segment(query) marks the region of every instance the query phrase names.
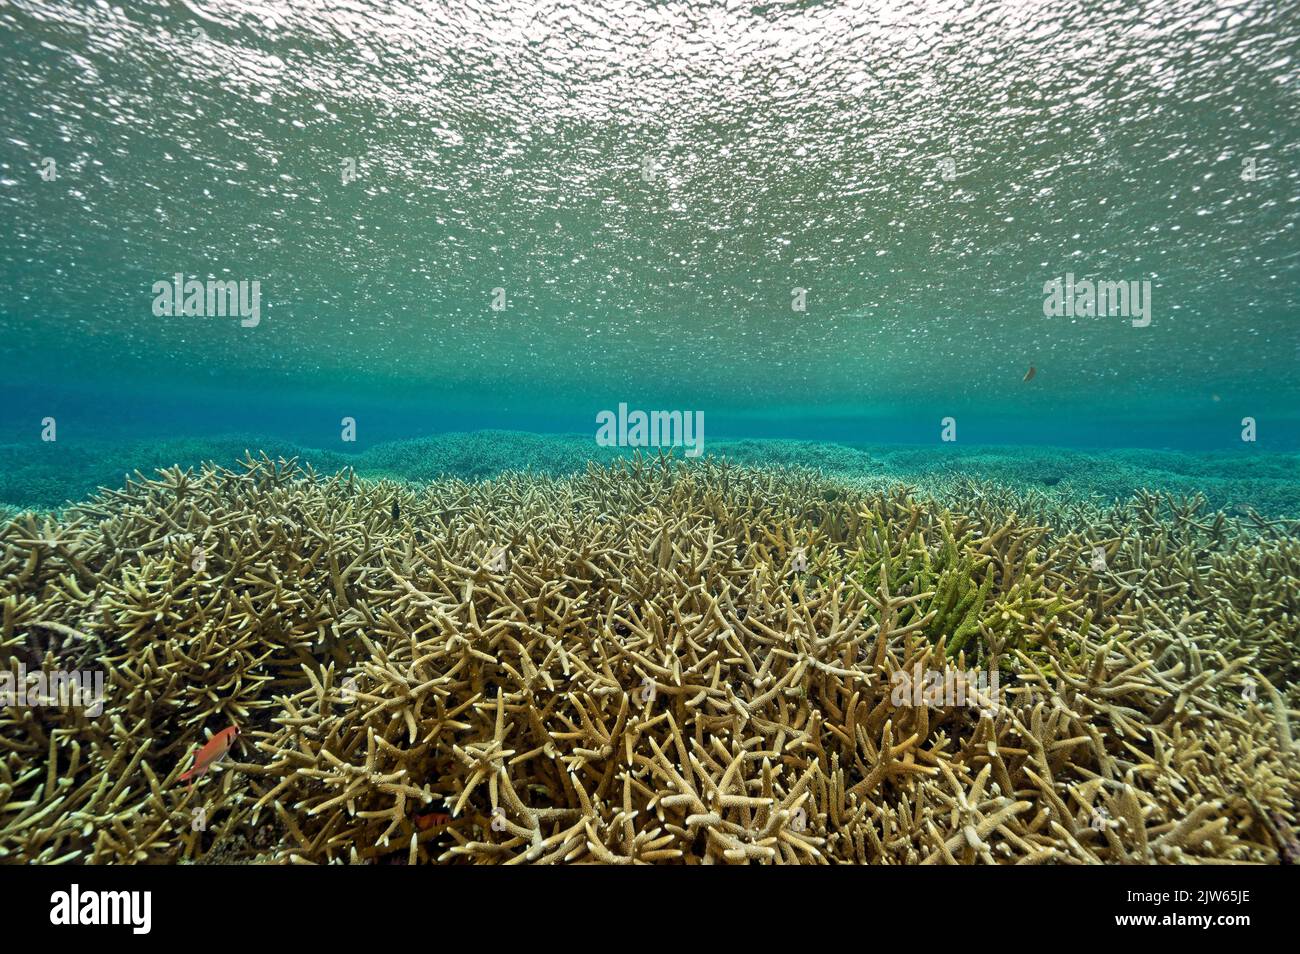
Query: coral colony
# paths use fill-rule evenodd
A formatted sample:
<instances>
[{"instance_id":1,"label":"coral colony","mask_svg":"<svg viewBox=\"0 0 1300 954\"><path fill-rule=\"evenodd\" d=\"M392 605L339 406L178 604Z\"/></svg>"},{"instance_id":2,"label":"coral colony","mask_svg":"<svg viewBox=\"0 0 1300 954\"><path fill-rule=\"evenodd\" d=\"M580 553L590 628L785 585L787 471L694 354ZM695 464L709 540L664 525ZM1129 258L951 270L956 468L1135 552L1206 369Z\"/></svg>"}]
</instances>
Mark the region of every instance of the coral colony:
<instances>
[{"instance_id":1,"label":"coral colony","mask_svg":"<svg viewBox=\"0 0 1300 954\"><path fill-rule=\"evenodd\" d=\"M473 483L447 477L416 487L267 458L135 477L53 517L16 516L2 535L3 649L57 671L96 654L106 679L102 718L71 705L0 709L0 861L135 863L177 861L529 863L1104 863L1220 861L1273 863L1296 852L1290 821L1300 776L1283 688L1300 677L1292 644L1300 576L1300 522L1209 511L1203 498L1144 493L1115 506L1037 498L955 482L922 500L903 489L858 489L806 469L740 468L712 457L688 462L636 455L568 477L518 473Z\"/></svg>"}]
</instances>

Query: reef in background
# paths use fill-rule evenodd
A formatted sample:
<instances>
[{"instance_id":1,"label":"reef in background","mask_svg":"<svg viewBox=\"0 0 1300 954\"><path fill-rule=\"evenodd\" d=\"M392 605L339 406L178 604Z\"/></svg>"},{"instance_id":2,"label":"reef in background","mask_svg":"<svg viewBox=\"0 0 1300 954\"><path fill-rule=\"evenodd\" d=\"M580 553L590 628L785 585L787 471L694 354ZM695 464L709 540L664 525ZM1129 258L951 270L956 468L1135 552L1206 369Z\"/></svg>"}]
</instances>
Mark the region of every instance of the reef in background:
<instances>
[{"instance_id":1,"label":"reef in background","mask_svg":"<svg viewBox=\"0 0 1300 954\"><path fill-rule=\"evenodd\" d=\"M1028 446L984 447L953 444L917 445L856 445L780 439L709 440L706 454L742 465L811 468L865 488L880 490L903 482L930 496L943 496L956 478L975 477L1009 490L1054 501L1120 502L1143 490L1179 495L1203 494L1208 505L1241 515L1252 509L1266 516L1300 516L1300 454L1265 451L1244 443L1240 450L1198 453L1133 449L1087 450ZM174 466L188 467L239 460L250 447L271 458L295 458L324 474L351 467L358 476L422 483L446 477L478 481L521 470L555 477L584 473L590 461L607 464L634 456L635 450L599 448L590 435L542 434L510 430L443 434L374 445L362 451L314 450L280 439L243 435L159 441L69 441L54 443L0 444L0 514L26 509L51 510L88 497L102 487L118 487L125 477Z\"/></svg>"},{"instance_id":2,"label":"reef in background","mask_svg":"<svg viewBox=\"0 0 1300 954\"><path fill-rule=\"evenodd\" d=\"M73 706L0 709L0 862L731 862L976 863L1273 862L1293 856L1299 774L1288 720L1296 703L1300 521L1211 511L1203 499L1145 492L1119 505L946 477L930 497L796 469L635 458L565 476L506 473L483 483L447 478L417 486L264 459L130 480L56 516L19 515L0 530L1 657L7 668L103 669L107 711L98 719ZM943 669L1000 674L1001 697L959 679L965 702L898 694L900 674ZM177 782L197 744L235 721L243 732L229 761L189 789Z\"/></svg>"}]
</instances>

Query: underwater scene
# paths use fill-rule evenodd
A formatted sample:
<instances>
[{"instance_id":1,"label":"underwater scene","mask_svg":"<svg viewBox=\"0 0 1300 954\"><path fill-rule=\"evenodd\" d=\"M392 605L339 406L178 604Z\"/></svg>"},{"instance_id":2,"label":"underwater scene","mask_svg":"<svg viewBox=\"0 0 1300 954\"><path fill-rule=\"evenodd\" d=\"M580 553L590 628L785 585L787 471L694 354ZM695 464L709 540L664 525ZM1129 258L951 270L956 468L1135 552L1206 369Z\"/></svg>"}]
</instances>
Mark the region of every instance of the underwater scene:
<instances>
[{"instance_id":1,"label":"underwater scene","mask_svg":"<svg viewBox=\"0 0 1300 954\"><path fill-rule=\"evenodd\" d=\"M1300 0L492 0L0 0L0 865L786 865L1284 865L1300 863L1300 308Z\"/></svg>"}]
</instances>

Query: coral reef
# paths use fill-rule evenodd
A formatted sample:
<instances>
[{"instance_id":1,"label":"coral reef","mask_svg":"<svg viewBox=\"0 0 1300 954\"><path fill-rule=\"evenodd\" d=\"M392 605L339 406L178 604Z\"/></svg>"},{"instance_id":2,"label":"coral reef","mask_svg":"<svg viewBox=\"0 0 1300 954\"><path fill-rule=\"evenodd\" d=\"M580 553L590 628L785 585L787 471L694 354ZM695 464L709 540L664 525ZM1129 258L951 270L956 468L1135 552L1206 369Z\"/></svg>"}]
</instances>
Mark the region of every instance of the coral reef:
<instances>
[{"instance_id":1,"label":"coral reef","mask_svg":"<svg viewBox=\"0 0 1300 954\"><path fill-rule=\"evenodd\" d=\"M119 487L126 476L139 476L173 466L197 466L207 461L236 461L252 446L273 457L308 459L319 470L337 471L355 462L355 455L316 449L307 454L295 444L261 435L238 435L146 440L64 438L57 442L0 443L0 506L21 509L51 510L85 498L103 487Z\"/></svg>"},{"instance_id":2,"label":"coral reef","mask_svg":"<svg viewBox=\"0 0 1300 954\"><path fill-rule=\"evenodd\" d=\"M1000 492L1040 500L1052 508L1069 507L1080 501L1096 504L1122 503L1142 489L1180 497L1203 495L1208 506L1242 516L1253 510L1267 517L1293 517L1300 513L1300 454L1250 449L1204 453L1119 449L1088 451L1043 447L853 445L782 439L709 439L706 453L743 466L811 468L866 490L882 491L901 483L942 502L960 500L965 480L976 479ZM192 467L236 460L251 446L272 457L294 458L324 473L351 467L359 477L423 483L444 478L483 480L520 470L557 477L584 473L590 461L606 464L635 455L634 449L596 447L591 436L483 430L386 442L347 451L303 447L284 440L248 434L151 441L87 440L55 444L0 444L0 509L56 509L105 487L117 487L124 476L171 466Z\"/></svg>"},{"instance_id":3,"label":"coral reef","mask_svg":"<svg viewBox=\"0 0 1300 954\"><path fill-rule=\"evenodd\" d=\"M167 469L51 515L17 514L0 531L0 659L7 669L99 667L107 685L102 716L68 705L0 708L0 861L374 863L1276 863L1294 858L1300 776L1290 727L1300 675L1294 654L1300 617L1300 521L1210 510L1203 497L1144 492L1122 503L1068 500L950 476L938 493L859 485L810 470L632 457L563 477L508 472L482 483L444 477L418 486L262 457L233 468ZM232 752L189 790L178 781L200 744L233 723L242 729ZM917 699L897 691L900 675L955 671L960 698ZM1002 691L994 695L970 675L997 671Z\"/></svg>"}]
</instances>

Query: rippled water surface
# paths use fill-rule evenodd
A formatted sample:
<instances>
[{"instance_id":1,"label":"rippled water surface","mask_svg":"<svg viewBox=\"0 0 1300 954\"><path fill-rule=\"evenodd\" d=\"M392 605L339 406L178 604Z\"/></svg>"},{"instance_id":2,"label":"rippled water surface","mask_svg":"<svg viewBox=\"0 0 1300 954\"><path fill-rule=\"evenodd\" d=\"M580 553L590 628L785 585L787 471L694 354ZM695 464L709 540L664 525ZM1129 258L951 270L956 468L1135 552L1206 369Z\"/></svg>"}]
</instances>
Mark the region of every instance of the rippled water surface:
<instances>
[{"instance_id":1,"label":"rippled water surface","mask_svg":"<svg viewBox=\"0 0 1300 954\"><path fill-rule=\"evenodd\" d=\"M62 431L252 431L337 441L340 417L357 416L364 440L484 426L591 432L595 413L618 404L703 410L712 432L931 442L952 415L964 441L1239 447L1242 417L1257 419L1261 443L1277 449L1299 443L1300 77L1296 2L1235 2L541 3L251 2L13 2L0 5L0 266L5 440L28 439L44 414L58 415ZM154 316L152 285L175 274L261 282L261 320ZM1152 284L1150 321L1044 315L1044 282L1065 276Z\"/></svg>"}]
</instances>

